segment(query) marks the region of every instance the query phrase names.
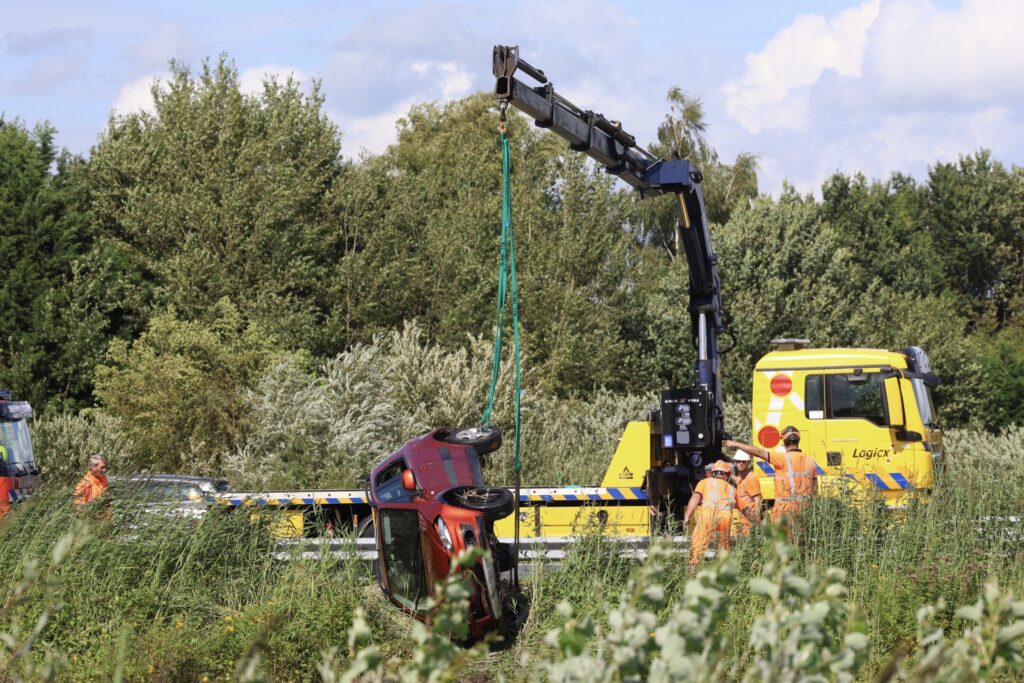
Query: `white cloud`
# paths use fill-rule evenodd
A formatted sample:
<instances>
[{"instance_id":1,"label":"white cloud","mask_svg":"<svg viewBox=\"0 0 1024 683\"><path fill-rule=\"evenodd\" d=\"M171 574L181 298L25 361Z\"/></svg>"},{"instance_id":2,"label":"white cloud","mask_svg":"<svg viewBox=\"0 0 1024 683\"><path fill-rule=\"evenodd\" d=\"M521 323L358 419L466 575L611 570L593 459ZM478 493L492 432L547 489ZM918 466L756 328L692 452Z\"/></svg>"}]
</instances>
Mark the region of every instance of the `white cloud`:
<instances>
[{"instance_id":1,"label":"white cloud","mask_svg":"<svg viewBox=\"0 0 1024 683\"><path fill-rule=\"evenodd\" d=\"M954 103L966 105L987 105L1004 99L1009 95L1024 97L1024 50L1021 45L1020 31L1024 23L1024 4L1018 0L966 0L958 10L940 10L924 0L902 0L884 5L876 23L869 32L869 44L865 54L865 78L877 84L879 95L888 100L897 99L907 105Z\"/></svg>"},{"instance_id":2,"label":"white cloud","mask_svg":"<svg viewBox=\"0 0 1024 683\"><path fill-rule=\"evenodd\" d=\"M802 15L772 37L760 52L747 54L745 75L724 85L728 113L751 133L778 128L797 130L808 128L817 119L843 113L886 110L907 112L920 108L959 106L995 106L1010 96L1024 99L1024 49L1020 48L1019 27L1024 25L1024 4L1018 0L966 0L959 9L942 10L926 0L869 0L830 19L815 15Z\"/></svg>"},{"instance_id":3,"label":"white cloud","mask_svg":"<svg viewBox=\"0 0 1024 683\"><path fill-rule=\"evenodd\" d=\"M135 112L155 113L155 104L151 92L154 82L162 78L166 80L166 74L150 74L129 83L122 87L112 109L116 115L122 116Z\"/></svg>"},{"instance_id":4,"label":"white cloud","mask_svg":"<svg viewBox=\"0 0 1024 683\"><path fill-rule=\"evenodd\" d=\"M986 147L993 150L997 159L1014 158L1024 144L1024 51L1016 34L1024 23L1024 3L1014 0L967 0L954 9L940 8L928 0L868 0L831 18L803 14L773 36L759 52L747 54L744 74L723 86L728 114L746 133L740 144L761 156L761 187L776 193L785 178L802 191L816 190L827 176L836 171L884 178L897 169L923 178L929 165Z\"/></svg>"},{"instance_id":5,"label":"white cloud","mask_svg":"<svg viewBox=\"0 0 1024 683\"><path fill-rule=\"evenodd\" d=\"M346 155L363 147L377 153L396 140L395 123L414 103L455 100L477 91L493 91L494 81L490 71L491 50L495 40L493 8L485 4L451 4L431 0L399 11L379 10L340 37L322 71L324 93L344 136ZM523 58L549 73L559 93L586 109L593 109L621 121L641 138L651 138L665 110L663 97L674 77L652 60L643 59L635 20L614 3L572 0L554 4L547 0L528 0L511 4L503 15L500 41L521 46ZM625 52L638 57L634 60L622 59Z\"/></svg>"},{"instance_id":6,"label":"white cloud","mask_svg":"<svg viewBox=\"0 0 1024 683\"><path fill-rule=\"evenodd\" d=\"M363 151L378 154L382 152L397 139L396 126L398 119L403 118L417 101L409 100L398 104L392 108L382 112L360 116L353 116L334 111L329 112L330 117L342 131L342 147L344 155L349 158L357 159Z\"/></svg>"},{"instance_id":7,"label":"white cloud","mask_svg":"<svg viewBox=\"0 0 1024 683\"><path fill-rule=\"evenodd\" d=\"M859 77L867 31L878 16L880 0L869 0L858 7L845 10L831 21L817 15L801 15L791 24L777 33L761 52L748 54L746 60L746 72L743 77L724 86L728 113L752 133L778 127L800 129L808 124L809 94L808 87L814 85L826 71L832 70L842 76Z\"/></svg>"},{"instance_id":8,"label":"white cloud","mask_svg":"<svg viewBox=\"0 0 1024 683\"><path fill-rule=\"evenodd\" d=\"M420 61L411 65L412 71L421 77L436 81L440 88L442 100L447 101L461 98L471 93L471 78L466 69L457 63L453 62L442 62Z\"/></svg>"},{"instance_id":9,"label":"white cloud","mask_svg":"<svg viewBox=\"0 0 1024 683\"><path fill-rule=\"evenodd\" d=\"M247 94L258 95L263 92L263 82L274 77L279 84L285 84L290 77L302 85L309 85L311 77L303 71L292 67L270 64L248 68L241 72L239 78L239 85L242 92Z\"/></svg>"}]
</instances>

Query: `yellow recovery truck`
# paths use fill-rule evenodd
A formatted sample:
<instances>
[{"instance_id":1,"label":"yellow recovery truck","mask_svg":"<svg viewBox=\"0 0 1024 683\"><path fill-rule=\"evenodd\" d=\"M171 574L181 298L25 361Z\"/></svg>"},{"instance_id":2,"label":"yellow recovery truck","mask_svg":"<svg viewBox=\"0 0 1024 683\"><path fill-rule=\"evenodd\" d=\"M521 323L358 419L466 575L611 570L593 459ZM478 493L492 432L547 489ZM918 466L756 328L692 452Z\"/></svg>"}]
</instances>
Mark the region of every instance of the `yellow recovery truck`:
<instances>
[{"instance_id":1,"label":"yellow recovery truck","mask_svg":"<svg viewBox=\"0 0 1024 683\"><path fill-rule=\"evenodd\" d=\"M725 324L717 266L701 190L702 173L687 160L658 159L638 145L619 123L574 105L556 92L544 72L520 59L517 46L494 46L492 67L496 80L495 92L502 116L511 104L588 156L646 197L671 193L678 211L677 242L687 260L692 343L697 352L692 385L661 391L659 404L644 421L628 423L600 487L522 488L520 517L522 536L571 536L591 527L611 535L632 536L649 534L668 520L679 519L696 483L705 477L705 468L723 456L722 441L731 437L725 432L718 343ZM859 349L809 349L803 340L779 340L778 349L761 358L753 373L752 435L755 443L767 449L781 448L779 432L785 425L796 425L804 436L803 448L818 464L823 494L851 487L864 496L877 491L888 506L902 506L913 493L933 488L935 464L941 460L941 434L936 426L930 391L938 382L923 351L915 346L902 351ZM233 506L268 506L288 510L280 530L292 536L346 527L364 531L371 514L364 491L288 491L257 494L221 494L220 503ZM759 462L765 500L775 495L771 468ZM498 536L512 537L513 517L497 523ZM540 84L532 87L515 77L523 73Z\"/></svg>"},{"instance_id":2,"label":"yellow recovery truck","mask_svg":"<svg viewBox=\"0 0 1024 683\"><path fill-rule=\"evenodd\" d=\"M780 431L789 424L801 430L803 449L818 463L820 495L850 495L896 507L905 506L911 496L929 493L935 484L935 473L942 463L942 442L930 390L938 383L924 351L915 346L901 351L845 348L809 349L806 340L773 340L774 349L759 360L753 372L752 437L754 444L766 449L781 448ZM647 536L657 528L656 495L644 474L666 465L660 420L628 422L600 485L523 488L520 492L520 532L523 537L567 537L597 528L612 536ZM326 532L365 528L371 512L366 493L360 489L217 494L221 505L277 509L284 513L275 531L283 536L313 536ZM763 494L769 505L774 498L774 473L768 463L757 461ZM513 520L510 516L496 523L496 535L506 539L513 535Z\"/></svg>"}]
</instances>

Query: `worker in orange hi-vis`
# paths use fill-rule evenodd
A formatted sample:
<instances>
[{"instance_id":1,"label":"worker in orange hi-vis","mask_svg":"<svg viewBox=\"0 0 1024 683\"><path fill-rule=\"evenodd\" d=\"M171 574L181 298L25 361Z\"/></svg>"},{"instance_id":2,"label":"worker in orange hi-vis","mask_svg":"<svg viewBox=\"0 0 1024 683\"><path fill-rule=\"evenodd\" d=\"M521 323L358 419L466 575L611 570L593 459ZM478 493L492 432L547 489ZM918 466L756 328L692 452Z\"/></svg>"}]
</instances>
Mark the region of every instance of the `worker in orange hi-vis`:
<instances>
[{"instance_id":1,"label":"worker in orange hi-vis","mask_svg":"<svg viewBox=\"0 0 1024 683\"><path fill-rule=\"evenodd\" d=\"M694 567L699 564L711 542L713 535L718 534L720 547L727 550L731 548L731 531L732 515L735 499L735 490L729 482L731 471L729 464L723 461L718 461L711 466L711 476L700 481L695 488L687 506L684 517L684 528L688 527L690 520L696 510L696 525L691 537L690 567Z\"/></svg>"},{"instance_id":2,"label":"worker in orange hi-vis","mask_svg":"<svg viewBox=\"0 0 1024 683\"><path fill-rule=\"evenodd\" d=\"M89 456L87 465L88 470L76 486L74 500L75 506L82 506L100 497L107 491L108 481L106 475L107 466L104 456L97 454Z\"/></svg>"},{"instance_id":3,"label":"worker in orange hi-vis","mask_svg":"<svg viewBox=\"0 0 1024 683\"><path fill-rule=\"evenodd\" d=\"M752 456L768 461L774 469L775 501L772 518L778 522L784 516L793 515L803 509L817 490L817 463L799 449L800 433L794 426L786 426L781 433L785 452L781 454L764 450L747 444L730 440L724 440L722 445L728 448L736 448Z\"/></svg>"},{"instance_id":4,"label":"worker in orange hi-vis","mask_svg":"<svg viewBox=\"0 0 1024 683\"><path fill-rule=\"evenodd\" d=\"M762 496L759 477L753 474L751 456L743 451L738 451L733 457L736 473L731 480L736 492L735 496L736 512L734 519L733 532L740 535L748 535L753 524L761 522L761 512Z\"/></svg>"}]
</instances>

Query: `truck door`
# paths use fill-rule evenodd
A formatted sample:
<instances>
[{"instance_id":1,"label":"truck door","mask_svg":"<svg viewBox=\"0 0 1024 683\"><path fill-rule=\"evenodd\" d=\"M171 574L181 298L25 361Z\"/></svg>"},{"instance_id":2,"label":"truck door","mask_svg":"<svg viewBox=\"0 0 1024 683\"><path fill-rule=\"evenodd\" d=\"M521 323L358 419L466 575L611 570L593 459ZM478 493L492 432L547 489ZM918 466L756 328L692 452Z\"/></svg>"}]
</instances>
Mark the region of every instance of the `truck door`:
<instances>
[{"instance_id":1,"label":"truck door","mask_svg":"<svg viewBox=\"0 0 1024 683\"><path fill-rule=\"evenodd\" d=\"M827 454L828 462L836 464L837 472L871 489L881 489L878 473L884 472L893 455L886 415L883 374L879 371L825 374L825 423Z\"/></svg>"}]
</instances>

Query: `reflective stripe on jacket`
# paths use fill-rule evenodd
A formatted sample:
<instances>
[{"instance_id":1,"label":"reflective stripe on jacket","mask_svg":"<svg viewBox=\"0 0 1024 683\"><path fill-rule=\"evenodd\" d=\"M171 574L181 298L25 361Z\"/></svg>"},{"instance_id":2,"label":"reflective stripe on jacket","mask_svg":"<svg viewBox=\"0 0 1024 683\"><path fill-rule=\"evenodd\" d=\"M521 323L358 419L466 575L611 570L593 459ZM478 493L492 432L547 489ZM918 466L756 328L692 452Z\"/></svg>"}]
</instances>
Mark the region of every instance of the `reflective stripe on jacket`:
<instances>
[{"instance_id":1,"label":"reflective stripe on jacket","mask_svg":"<svg viewBox=\"0 0 1024 683\"><path fill-rule=\"evenodd\" d=\"M712 507L731 513L735 502L735 490L727 481L713 477L707 477L698 483L694 492L701 495L700 507Z\"/></svg>"},{"instance_id":2,"label":"reflective stripe on jacket","mask_svg":"<svg viewBox=\"0 0 1024 683\"><path fill-rule=\"evenodd\" d=\"M816 478L817 465L810 457L801 451L795 450L780 454L774 452L770 453L770 462L775 470L774 480L775 484L775 501L796 501L806 499L812 495Z\"/></svg>"}]
</instances>

